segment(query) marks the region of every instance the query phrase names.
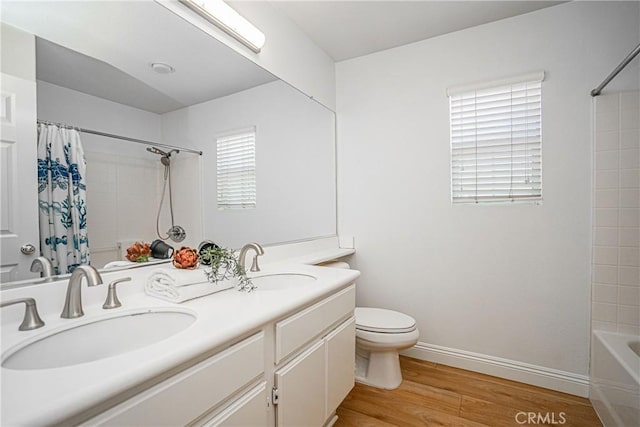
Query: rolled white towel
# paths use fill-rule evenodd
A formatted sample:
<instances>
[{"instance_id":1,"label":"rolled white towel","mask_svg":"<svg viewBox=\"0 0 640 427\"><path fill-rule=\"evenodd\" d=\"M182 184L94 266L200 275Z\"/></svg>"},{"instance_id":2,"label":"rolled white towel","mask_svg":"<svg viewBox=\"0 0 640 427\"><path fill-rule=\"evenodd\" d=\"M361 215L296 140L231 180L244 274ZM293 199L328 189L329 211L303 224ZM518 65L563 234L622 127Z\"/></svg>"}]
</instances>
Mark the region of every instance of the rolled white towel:
<instances>
[{"instance_id":1,"label":"rolled white towel","mask_svg":"<svg viewBox=\"0 0 640 427\"><path fill-rule=\"evenodd\" d=\"M145 285L145 291L148 295L172 302L179 303L192 299L208 295L235 286L231 283L223 285L208 282L204 269L184 270L168 267L153 270L150 274Z\"/></svg>"},{"instance_id":2,"label":"rolled white towel","mask_svg":"<svg viewBox=\"0 0 640 427\"><path fill-rule=\"evenodd\" d=\"M126 266L131 266L133 263L130 261L112 261L104 265L103 269L108 269L121 267Z\"/></svg>"}]
</instances>

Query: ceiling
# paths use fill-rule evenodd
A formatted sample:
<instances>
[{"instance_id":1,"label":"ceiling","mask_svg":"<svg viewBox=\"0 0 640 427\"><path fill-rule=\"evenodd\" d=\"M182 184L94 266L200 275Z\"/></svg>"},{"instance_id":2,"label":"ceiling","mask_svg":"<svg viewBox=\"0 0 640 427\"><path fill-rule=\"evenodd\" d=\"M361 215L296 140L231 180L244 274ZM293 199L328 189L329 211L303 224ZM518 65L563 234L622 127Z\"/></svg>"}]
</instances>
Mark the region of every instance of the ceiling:
<instances>
[{"instance_id":1,"label":"ceiling","mask_svg":"<svg viewBox=\"0 0 640 427\"><path fill-rule=\"evenodd\" d=\"M276 80L272 75L161 5L151 1L22 1L0 0L2 21L36 35L37 78L50 83L159 114L227 95ZM352 58L562 3L557 1L288 1L272 0L271 4L287 16L336 61ZM150 63L158 61L170 64L177 70L172 74L159 74L152 71ZM232 6L239 1L228 1Z\"/></svg>"},{"instance_id":2,"label":"ceiling","mask_svg":"<svg viewBox=\"0 0 640 427\"><path fill-rule=\"evenodd\" d=\"M158 3L150 1L16 1L0 0L2 22L36 35L37 79L159 114L227 95L276 80L274 76ZM174 74L157 74L149 65L154 62L168 63L176 69Z\"/></svg>"},{"instance_id":3,"label":"ceiling","mask_svg":"<svg viewBox=\"0 0 640 427\"><path fill-rule=\"evenodd\" d=\"M396 1L323 1L319 0L297 1L270 0L271 4L284 13L306 33L311 39L336 61L348 59L399 46L475 26L526 13L539 9L563 3L562 1Z\"/></svg>"},{"instance_id":4,"label":"ceiling","mask_svg":"<svg viewBox=\"0 0 640 427\"><path fill-rule=\"evenodd\" d=\"M42 81L147 111L160 114L187 106L178 101L111 65L99 60L37 37L36 42L36 79Z\"/></svg>"}]
</instances>

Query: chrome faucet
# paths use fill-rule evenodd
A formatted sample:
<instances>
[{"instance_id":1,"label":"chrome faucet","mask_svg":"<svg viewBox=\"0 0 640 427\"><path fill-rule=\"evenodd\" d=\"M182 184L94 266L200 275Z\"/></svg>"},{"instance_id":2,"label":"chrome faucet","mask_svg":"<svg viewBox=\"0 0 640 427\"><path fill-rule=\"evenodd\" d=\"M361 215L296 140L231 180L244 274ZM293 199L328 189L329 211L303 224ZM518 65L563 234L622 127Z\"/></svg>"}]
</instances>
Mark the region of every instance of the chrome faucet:
<instances>
[{"instance_id":1,"label":"chrome faucet","mask_svg":"<svg viewBox=\"0 0 640 427\"><path fill-rule=\"evenodd\" d=\"M54 269L51 260L42 256L38 256L40 257L35 258L31 264L30 269L31 272L40 272L42 277L47 278L50 280L53 275Z\"/></svg>"},{"instance_id":2,"label":"chrome faucet","mask_svg":"<svg viewBox=\"0 0 640 427\"><path fill-rule=\"evenodd\" d=\"M23 320L21 324L18 329L21 331L33 330L41 327L45 325L38 313L35 300L32 298L21 298L0 302L0 307L3 307L20 303L26 303L25 312Z\"/></svg>"},{"instance_id":3,"label":"chrome faucet","mask_svg":"<svg viewBox=\"0 0 640 427\"><path fill-rule=\"evenodd\" d=\"M245 263L245 259L247 252L252 248L256 253L253 258L252 265L250 271L255 272L261 271L258 264L258 256L264 255L264 250L260 244L253 242L255 243L249 243L243 246L239 254L239 265L246 271Z\"/></svg>"},{"instance_id":4,"label":"chrome faucet","mask_svg":"<svg viewBox=\"0 0 640 427\"><path fill-rule=\"evenodd\" d=\"M82 265L77 267L72 273L68 285L64 308L61 314L61 318L76 318L84 315L81 299L81 288L82 278L86 277L88 286L95 286L103 283L101 276L94 267L87 265Z\"/></svg>"}]
</instances>

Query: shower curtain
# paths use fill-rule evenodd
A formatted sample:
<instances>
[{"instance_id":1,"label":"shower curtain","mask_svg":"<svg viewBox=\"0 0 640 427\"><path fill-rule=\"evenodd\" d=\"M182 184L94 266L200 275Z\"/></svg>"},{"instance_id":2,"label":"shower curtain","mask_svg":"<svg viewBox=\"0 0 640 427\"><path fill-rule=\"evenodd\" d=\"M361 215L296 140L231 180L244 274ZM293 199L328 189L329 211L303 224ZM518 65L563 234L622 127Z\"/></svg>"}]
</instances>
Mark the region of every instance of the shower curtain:
<instances>
[{"instance_id":1,"label":"shower curtain","mask_svg":"<svg viewBox=\"0 0 640 427\"><path fill-rule=\"evenodd\" d=\"M52 124L38 124L38 194L41 255L51 260L56 274L70 273L79 265L89 263L89 245L87 233L86 187L85 180L86 164L78 130L67 128Z\"/></svg>"}]
</instances>

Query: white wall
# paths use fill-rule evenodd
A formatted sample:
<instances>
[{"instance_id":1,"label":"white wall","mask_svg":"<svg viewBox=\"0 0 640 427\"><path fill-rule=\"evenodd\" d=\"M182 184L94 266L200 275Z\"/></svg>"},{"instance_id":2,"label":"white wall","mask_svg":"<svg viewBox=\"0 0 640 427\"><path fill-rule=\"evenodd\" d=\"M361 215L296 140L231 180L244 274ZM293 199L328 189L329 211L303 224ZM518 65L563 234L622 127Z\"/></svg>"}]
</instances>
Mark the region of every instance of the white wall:
<instances>
[{"instance_id":1,"label":"white wall","mask_svg":"<svg viewBox=\"0 0 640 427\"><path fill-rule=\"evenodd\" d=\"M83 133L81 137L87 160L87 186L88 222L92 264L99 267L108 261L118 259L117 242L125 242L125 248L129 242L137 240L150 242L156 239L156 217L162 188L163 170L159 156L147 152L144 145ZM161 116L103 99L44 82L38 80L38 117L42 119L129 137L161 142ZM201 235L199 214L195 219L181 206L192 202L190 193L183 191L185 179L193 187L192 174L198 175L199 156L184 153L172 156L172 177L174 193L175 222L186 228L190 244L197 245ZM171 224L168 215L168 196L165 196L160 231L164 234ZM195 181L195 194L199 194L199 181ZM190 166L185 169L184 162Z\"/></svg>"},{"instance_id":2,"label":"white wall","mask_svg":"<svg viewBox=\"0 0 640 427\"><path fill-rule=\"evenodd\" d=\"M24 32L6 24L0 22L0 39L2 43L2 48L0 54L1 72L31 81L35 81L35 75L36 71L35 62L35 37L31 34Z\"/></svg>"},{"instance_id":3,"label":"white wall","mask_svg":"<svg viewBox=\"0 0 640 427\"><path fill-rule=\"evenodd\" d=\"M38 81L38 109L39 119L70 124L79 127L127 136L133 138L161 141L161 116L159 115L55 85L42 81ZM145 153L145 146L98 136L86 134L82 139L87 141L87 150L134 155L138 153Z\"/></svg>"},{"instance_id":4,"label":"white wall","mask_svg":"<svg viewBox=\"0 0 640 427\"><path fill-rule=\"evenodd\" d=\"M339 63L337 67L339 234L355 235L357 252L351 263L363 272L358 289L358 305L379 306L404 311L417 319L421 343L493 357L576 375L583 382L588 371L590 278L590 195L591 169L589 93L638 42L639 4L573 2ZM447 87L527 73L542 69L548 73L543 88L543 203L502 206L450 205L449 130Z\"/></svg>"},{"instance_id":5,"label":"white wall","mask_svg":"<svg viewBox=\"0 0 640 427\"><path fill-rule=\"evenodd\" d=\"M612 93L595 98L594 143L594 199L592 301L592 328L640 335L640 175L640 91L626 91L619 93Z\"/></svg>"},{"instance_id":6,"label":"white wall","mask_svg":"<svg viewBox=\"0 0 640 427\"><path fill-rule=\"evenodd\" d=\"M268 244L336 234L335 195L335 125L333 112L312 101L284 82L276 81L228 96L162 115L163 135L166 141L177 141L202 151L202 197L204 237L224 246L238 248L251 241ZM256 165L257 205L255 209L233 210L218 210L216 180L216 135L247 128L256 126Z\"/></svg>"},{"instance_id":7,"label":"white wall","mask_svg":"<svg viewBox=\"0 0 640 427\"><path fill-rule=\"evenodd\" d=\"M335 72L333 59L311 41L307 35L284 14L265 1L236 1L232 6L266 34L266 43L259 55L252 55L246 48L242 50L232 47L267 70L333 110L335 110Z\"/></svg>"}]
</instances>

